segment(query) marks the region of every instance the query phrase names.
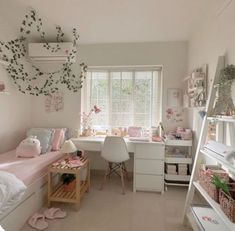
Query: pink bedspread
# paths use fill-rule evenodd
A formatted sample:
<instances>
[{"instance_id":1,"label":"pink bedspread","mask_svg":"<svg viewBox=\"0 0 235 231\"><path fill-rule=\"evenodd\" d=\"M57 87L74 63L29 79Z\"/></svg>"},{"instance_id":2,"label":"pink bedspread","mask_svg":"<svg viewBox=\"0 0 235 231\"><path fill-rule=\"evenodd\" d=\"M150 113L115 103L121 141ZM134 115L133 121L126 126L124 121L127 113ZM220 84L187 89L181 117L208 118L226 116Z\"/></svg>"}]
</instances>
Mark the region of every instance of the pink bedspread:
<instances>
[{"instance_id":1,"label":"pink bedspread","mask_svg":"<svg viewBox=\"0 0 235 231\"><path fill-rule=\"evenodd\" d=\"M59 153L58 151L54 152L49 152L40 156L32 158L20 158L16 157L15 149L11 151L3 154L0 154L0 170L3 170L9 172L13 174L18 178L23 181L26 185L30 185L32 183L38 178L43 175L47 172L48 165L49 165L54 162L63 157L64 154Z\"/></svg>"}]
</instances>

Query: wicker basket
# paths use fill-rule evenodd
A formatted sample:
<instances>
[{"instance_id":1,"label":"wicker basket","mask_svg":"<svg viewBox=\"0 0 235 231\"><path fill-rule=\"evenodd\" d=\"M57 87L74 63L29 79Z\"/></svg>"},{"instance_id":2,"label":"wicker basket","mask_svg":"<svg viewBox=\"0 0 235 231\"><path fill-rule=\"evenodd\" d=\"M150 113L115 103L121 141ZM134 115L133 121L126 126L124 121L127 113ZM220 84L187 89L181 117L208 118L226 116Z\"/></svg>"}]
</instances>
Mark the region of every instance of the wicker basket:
<instances>
[{"instance_id":1,"label":"wicker basket","mask_svg":"<svg viewBox=\"0 0 235 231\"><path fill-rule=\"evenodd\" d=\"M217 166L211 166L209 165L204 168L206 169L200 168L199 171L199 182L200 184L209 195L212 199L219 203L219 189L211 182L212 180L213 175L219 176L222 179L227 182L229 181L229 177L227 173L223 170Z\"/></svg>"},{"instance_id":2,"label":"wicker basket","mask_svg":"<svg viewBox=\"0 0 235 231\"><path fill-rule=\"evenodd\" d=\"M231 222L235 223L235 188L230 190L231 195L232 196L228 195L221 190L219 192L219 198L220 206L222 210L231 221Z\"/></svg>"}]
</instances>

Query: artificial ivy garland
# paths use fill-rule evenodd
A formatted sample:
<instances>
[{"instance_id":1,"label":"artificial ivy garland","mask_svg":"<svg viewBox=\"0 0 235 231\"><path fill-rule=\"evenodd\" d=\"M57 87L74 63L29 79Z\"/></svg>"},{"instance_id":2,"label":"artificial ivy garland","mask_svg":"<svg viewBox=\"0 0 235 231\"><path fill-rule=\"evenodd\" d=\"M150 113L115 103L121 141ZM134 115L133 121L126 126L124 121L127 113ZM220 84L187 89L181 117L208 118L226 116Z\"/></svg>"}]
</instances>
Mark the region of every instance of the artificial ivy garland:
<instances>
[{"instance_id":1,"label":"artificial ivy garland","mask_svg":"<svg viewBox=\"0 0 235 231\"><path fill-rule=\"evenodd\" d=\"M56 92L59 84L64 84L70 91L77 92L82 86L83 80L86 76L87 66L83 63L80 64L81 70L80 76L78 78L74 73L73 75L72 66L75 64L71 61L76 57L77 49L76 49L79 37L76 28L73 28L72 34L73 36L73 48L68 56L66 61L59 70L52 72L44 72L38 67L30 63L31 74L28 72L25 64L23 64L26 60L26 46L27 38L32 31L32 27L35 27L37 31L40 35L41 39L44 44L44 48L48 50L53 53L57 52L61 49L59 45L53 46L48 43L45 38L45 33L42 28L42 19L37 17L36 11L32 10L27 14L26 14L20 28L20 37L10 41L6 42L0 41L0 54L2 54L1 59L9 63L6 69L8 73L11 77L18 88L20 92L38 96L42 94L47 95ZM57 33L56 37L57 43L64 42L64 34L60 26L56 26ZM37 86L37 81L40 76L40 80L45 79L43 83L39 86Z\"/></svg>"}]
</instances>

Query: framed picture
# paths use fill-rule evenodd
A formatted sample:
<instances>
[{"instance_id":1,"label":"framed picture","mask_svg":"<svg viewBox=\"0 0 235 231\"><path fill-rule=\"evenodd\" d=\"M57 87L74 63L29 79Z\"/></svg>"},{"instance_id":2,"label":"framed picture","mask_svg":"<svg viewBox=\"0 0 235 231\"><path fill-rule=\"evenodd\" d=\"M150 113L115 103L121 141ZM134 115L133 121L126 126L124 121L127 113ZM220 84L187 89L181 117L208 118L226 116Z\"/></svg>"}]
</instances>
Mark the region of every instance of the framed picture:
<instances>
[{"instance_id":1,"label":"framed picture","mask_svg":"<svg viewBox=\"0 0 235 231\"><path fill-rule=\"evenodd\" d=\"M182 90L177 88L169 88L167 91L167 106L170 107L177 107L182 106Z\"/></svg>"}]
</instances>

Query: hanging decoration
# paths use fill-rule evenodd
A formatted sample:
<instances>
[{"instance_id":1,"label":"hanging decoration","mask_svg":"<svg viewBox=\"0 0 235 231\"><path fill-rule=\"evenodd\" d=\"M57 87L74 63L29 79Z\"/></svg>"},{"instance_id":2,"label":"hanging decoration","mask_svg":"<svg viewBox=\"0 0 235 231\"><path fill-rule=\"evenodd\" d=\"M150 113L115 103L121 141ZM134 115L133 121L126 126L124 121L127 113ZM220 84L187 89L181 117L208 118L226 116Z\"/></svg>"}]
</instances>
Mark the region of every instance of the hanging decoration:
<instances>
[{"instance_id":1,"label":"hanging decoration","mask_svg":"<svg viewBox=\"0 0 235 231\"><path fill-rule=\"evenodd\" d=\"M48 43L45 37L46 37L42 27L42 19L38 17L35 11L31 10L25 17L22 22L20 29L20 36L13 40L6 42L0 41L0 59L9 63L9 64L5 69L13 80L14 84L17 86L19 91L25 94L28 93L32 95L48 95L59 90L59 84L65 85L71 92L77 92L82 87L83 81L86 76L87 66L83 63L80 64L81 72L79 76L74 74L72 68L75 65L72 61L77 54L77 46L79 38L76 28L73 28L72 32L73 40L73 48L67 58L67 60L60 69L54 72L44 72L38 67L31 63L27 64L26 55L27 38L31 33L34 28L38 32L43 43L45 43L44 48L53 53L57 52L61 49L58 43L54 46ZM57 33L56 38L57 42L64 42L64 34L60 26L56 26ZM39 77L42 82L39 83Z\"/></svg>"},{"instance_id":2,"label":"hanging decoration","mask_svg":"<svg viewBox=\"0 0 235 231\"><path fill-rule=\"evenodd\" d=\"M46 96L45 103L45 111L49 113L51 112L55 112L62 111L64 107L64 93L61 91L56 91L55 93L49 94Z\"/></svg>"},{"instance_id":3,"label":"hanging decoration","mask_svg":"<svg viewBox=\"0 0 235 231\"><path fill-rule=\"evenodd\" d=\"M212 112L213 115L232 116L235 116L235 108L234 103L232 97L232 84L235 79L235 65L228 65L228 66L221 70L221 73L220 78L216 86L218 93L216 100L215 105Z\"/></svg>"}]
</instances>

